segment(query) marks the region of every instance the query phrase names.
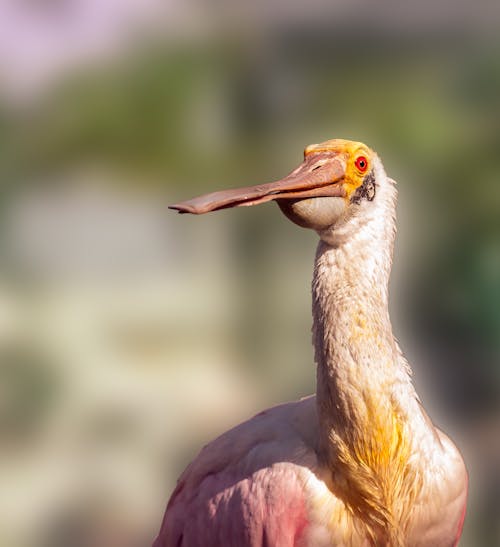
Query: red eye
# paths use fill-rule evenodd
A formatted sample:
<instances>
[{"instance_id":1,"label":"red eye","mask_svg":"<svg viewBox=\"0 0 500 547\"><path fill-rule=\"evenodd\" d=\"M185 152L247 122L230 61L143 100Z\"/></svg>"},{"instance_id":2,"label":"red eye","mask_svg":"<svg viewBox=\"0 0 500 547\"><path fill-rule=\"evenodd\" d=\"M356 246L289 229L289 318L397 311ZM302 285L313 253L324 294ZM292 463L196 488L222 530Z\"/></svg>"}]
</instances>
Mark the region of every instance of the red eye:
<instances>
[{"instance_id":1,"label":"red eye","mask_svg":"<svg viewBox=\"0 0 500 547\"><path fill-rule=\"evenodd\" d=\"M365 172L367 169L368 165L368 161L366 157L364 156L358 156L355 161L355 165L360 172Z\"/></svg>"}]
</instances>

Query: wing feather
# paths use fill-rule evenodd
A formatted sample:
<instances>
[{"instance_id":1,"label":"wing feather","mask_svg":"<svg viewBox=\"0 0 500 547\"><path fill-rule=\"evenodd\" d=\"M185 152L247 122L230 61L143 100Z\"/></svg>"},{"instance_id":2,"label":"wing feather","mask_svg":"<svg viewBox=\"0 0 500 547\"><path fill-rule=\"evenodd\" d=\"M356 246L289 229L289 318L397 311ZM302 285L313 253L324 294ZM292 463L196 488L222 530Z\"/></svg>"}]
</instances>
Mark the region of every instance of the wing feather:
<instances>
[{"instance_id":1,"label":"wing feather","mask_svg":"<svg viewBox=\"0 0 500 547\"><path fill-rule=\"evenodd\" d=\"M307 522L307 513L302 470L314 470L318 467L314 446L317 429L317 422L314 396L299 401L277 406L260 413L225 433L206 446L182 474L168 504L160 532L153 547L215 547L221 545L237 545L243 547L260 547L267 544L276 547L290 547L297 544Z\"/></svg>"}]
</instances>

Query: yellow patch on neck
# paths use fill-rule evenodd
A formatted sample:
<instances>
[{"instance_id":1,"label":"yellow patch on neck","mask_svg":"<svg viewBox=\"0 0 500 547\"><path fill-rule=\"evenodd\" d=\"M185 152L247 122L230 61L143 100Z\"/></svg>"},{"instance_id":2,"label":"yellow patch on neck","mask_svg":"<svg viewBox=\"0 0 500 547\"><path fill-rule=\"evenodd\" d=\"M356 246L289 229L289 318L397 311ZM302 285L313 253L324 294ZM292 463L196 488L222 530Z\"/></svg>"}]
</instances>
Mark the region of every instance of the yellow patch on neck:
<instances>
[{"instance_id":1,"label":"yellow patch on neck","mask_svg":"<svg viewBox=\"0 0 500 547\"><path fill-rule=\"evenodd\" d=\"M410 463L411 447L405 431L404 422L395 409L382 408L377 399L368 395L366 401L366 413L357 425L345 437L341 437L336 430L332 430L330 437L334 459L329 463L332 474L332 492L344 501L347 509L361 524L373 545L387 545L397 547L404 545L404 537L411 507L419 489L417 472Z\"/></svg>"}]
</instances>

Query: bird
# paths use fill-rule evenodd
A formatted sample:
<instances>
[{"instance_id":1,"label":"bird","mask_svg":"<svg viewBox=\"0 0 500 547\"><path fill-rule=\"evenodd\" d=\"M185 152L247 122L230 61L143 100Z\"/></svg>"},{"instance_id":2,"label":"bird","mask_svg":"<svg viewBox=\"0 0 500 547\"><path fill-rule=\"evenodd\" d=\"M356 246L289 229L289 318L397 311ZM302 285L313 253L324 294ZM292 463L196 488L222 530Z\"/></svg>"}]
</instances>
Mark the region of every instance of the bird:
<instances>
[{"instance_id":1,"label":"bird","mask_svg":"<svg viewBox=\"0 0 500 547\"><path fill-rule=\"evenodd\" d=\"M299 226L314 230L319 237L314 264L312 287L313 342L317 384L316 394L270 408L227 431L204 447L182 474L172 494L153 547L315 547L338 546L443 547L459 545L466 511L468 476L462 456L450 438L434 425L423 407L412 382L411 369L394 336L388 309L388 287L396 228L395 208L397 195L396 182L387 176L378 154L362 142L334 139L305 147L303 162L287 176L272 183L215 192L169 206L180 213L202 214L231 207L250 206L275 200L286 217Z\"/></svg>"}]
</instances>

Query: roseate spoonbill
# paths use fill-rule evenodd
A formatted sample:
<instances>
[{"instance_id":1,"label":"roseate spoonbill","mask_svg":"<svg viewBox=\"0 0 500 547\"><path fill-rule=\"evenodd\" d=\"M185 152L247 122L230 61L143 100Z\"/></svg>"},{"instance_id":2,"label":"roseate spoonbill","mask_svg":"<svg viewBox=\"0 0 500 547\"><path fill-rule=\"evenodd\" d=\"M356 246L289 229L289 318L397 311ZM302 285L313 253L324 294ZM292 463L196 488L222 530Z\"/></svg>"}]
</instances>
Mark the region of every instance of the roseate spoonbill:
<instances>
[{"instance_id":1,"label":"roseate spoonbill","mask_svg":"<svg viewBox=\"0 0 500 547\"><path fill-rule=\"evenodd\" d=\"M169 502L160 531L153 547L419 546L457 546L465 515L468 477L463 461L452 441L432 423L421 404L410 379L410 369L393 335L388 309L388 286L395 229L396 182L387 177L378 155L363 143L336 139L306 147L303 163L282 180L268 184L211 193L170 207L180 212L198 214L229 207L253 205L273 200L293 223L316 230L320 239L316 254L312 287L313 307L313 339L317 369L317 395L268 409L228 431L203 448L181 476Z\"/></svg>"}]
</instances>

